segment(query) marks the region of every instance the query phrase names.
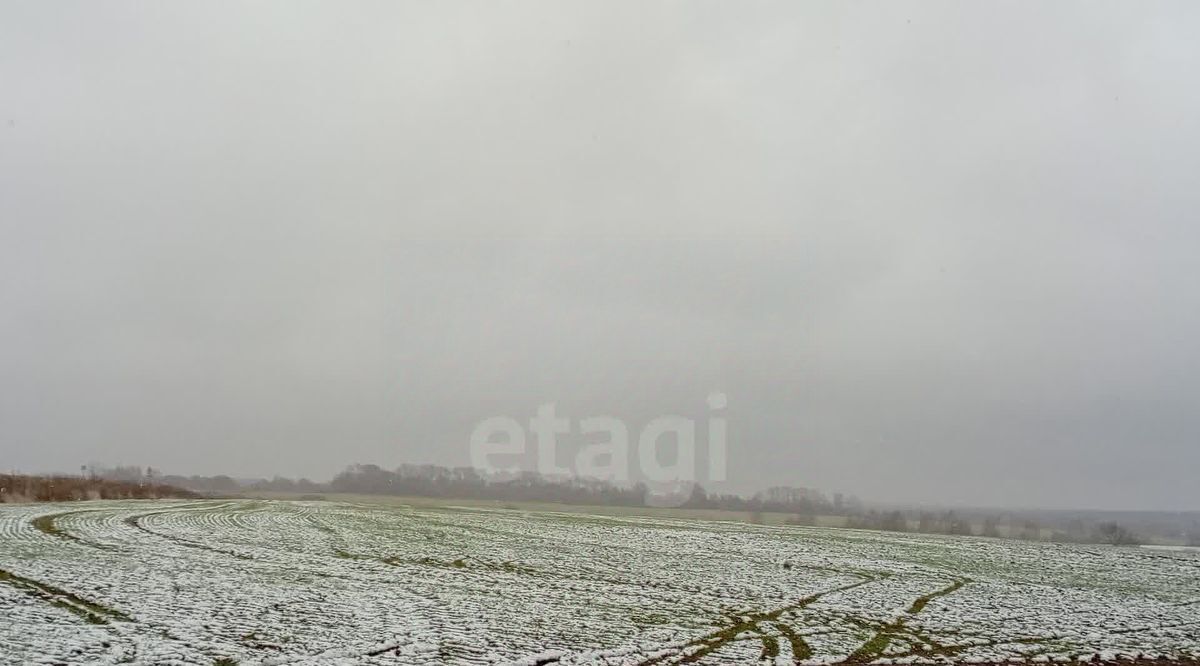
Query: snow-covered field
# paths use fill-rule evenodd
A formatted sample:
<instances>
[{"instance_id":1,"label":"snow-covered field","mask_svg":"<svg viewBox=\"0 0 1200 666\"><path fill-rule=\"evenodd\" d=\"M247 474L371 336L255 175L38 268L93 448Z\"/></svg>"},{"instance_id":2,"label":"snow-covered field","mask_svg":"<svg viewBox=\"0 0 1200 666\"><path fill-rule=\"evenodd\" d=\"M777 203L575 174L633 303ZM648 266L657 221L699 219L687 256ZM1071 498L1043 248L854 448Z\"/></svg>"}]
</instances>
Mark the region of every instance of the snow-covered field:
<instances>
[{"instance_id":1,"label":"snow-covered field","mask_svg":"<svg viewBox=\"0 0 1200 666\"><path fill-rule=\"evenodd\" d=\"M0 505L0 663L281 664L540 663L639 664L829 661L1052 659L1145 654L1200 655L1200 553L1076 546L668 519L477 509L239 500Z\"/></svg>"}]
</instances>

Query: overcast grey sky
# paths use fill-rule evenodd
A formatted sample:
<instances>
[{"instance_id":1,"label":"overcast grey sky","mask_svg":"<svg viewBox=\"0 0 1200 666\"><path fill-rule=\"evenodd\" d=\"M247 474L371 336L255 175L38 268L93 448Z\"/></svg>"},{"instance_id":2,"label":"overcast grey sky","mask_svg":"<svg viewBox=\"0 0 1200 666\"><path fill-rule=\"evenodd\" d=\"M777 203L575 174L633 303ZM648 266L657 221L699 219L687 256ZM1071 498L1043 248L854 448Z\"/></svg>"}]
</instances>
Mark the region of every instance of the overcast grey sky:
<instances>
[{"instance_id":1,"label":"overcast grey sky","mask_svg":"<svg viewBox=\"0 0 1200 666\"><path fill-rule=\"evenodd\" d=\"M1200 508L1200 299L1195 255L1200 244L1200 4L1193 2L351 2L159 3L2 0L0 29L0 466L25 470L71 470L88 461L150 465L177 473L329 476L348 462L467 464L467 437L478 420L503 413L527 420L544 401L573 418L610 413L636 425L662 413L704 417L710 390L729 397L730 489L746 491L776 483L845 490L878 500L1062 507Z\"/></svg>"}]
</instances>

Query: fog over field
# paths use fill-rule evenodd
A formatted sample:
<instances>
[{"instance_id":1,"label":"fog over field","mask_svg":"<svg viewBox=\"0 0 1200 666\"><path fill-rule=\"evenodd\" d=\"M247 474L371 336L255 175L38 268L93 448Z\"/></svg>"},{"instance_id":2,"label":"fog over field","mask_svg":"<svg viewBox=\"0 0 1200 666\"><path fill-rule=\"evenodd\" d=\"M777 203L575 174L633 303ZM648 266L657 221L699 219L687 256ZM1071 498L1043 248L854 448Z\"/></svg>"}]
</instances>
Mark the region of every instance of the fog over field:
<instances>
[{"instance_id":1,"label":"fog over field","mask_svg":"<svg viewBox=\"0 0 1200 666\"><path fill-rule=\"evenodd\" d=\"M0 9L0 465L7 471L75 471L88 462L142 464L177 473L328 478L347 463L468 465L470 433L481 420L504 414L526 423L547 402L573 425L563 455L579 442L579 419L612 414L636 428L665 413L708 420L710 393L727 395L728 480L704 486L741 493L772 485L812 486L892 502L1079 508L1200 509L1200 292L1194 253L1200 245L1200 4L1190 2L590 3L295 3L275 0L250 4L5 2Z\"/></svg>"}]
</instances>

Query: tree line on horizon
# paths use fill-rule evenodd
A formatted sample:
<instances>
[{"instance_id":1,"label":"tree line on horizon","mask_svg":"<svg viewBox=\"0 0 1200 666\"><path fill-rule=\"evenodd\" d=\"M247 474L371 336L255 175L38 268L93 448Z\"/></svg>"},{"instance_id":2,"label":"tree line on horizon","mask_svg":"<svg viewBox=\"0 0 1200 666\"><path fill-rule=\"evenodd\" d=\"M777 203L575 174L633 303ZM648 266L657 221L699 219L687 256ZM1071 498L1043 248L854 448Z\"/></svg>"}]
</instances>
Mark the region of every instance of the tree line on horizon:
<instances>
[{"instance_id":1,"label":"tree line on horizon","mask_svg":"<svg viewBox=\"0 0 1200 666\"><path fill-rule=\"evenodd\" d=\"M0 503L53 502L68 501L179 498L194 498L201 496L197 493L174 485L158 482L134 481L85 476L0 474Z\"/></svg>"},{"instance_id":2,"label":"tree line on horizon","mask_svg":"<svg viewBox=\"0 0 1200 666\"><path fill-rule=\"evenodd\" d=\"M1088 521L1078 518L1043 523L1032 518L979 512L869 509L856 497L835 492L832 497L812 488L776 486L747 497L736 494L709 493L699 484L682 485L666 498L641 482L622 484L582 477L549 478L534 472L488 473L469 467L404 464L390 470L374 464L353 464L326 482L277 476L271 479L237 479L228 475L200 476L166 475L150 467L120 466L109 468L83 466L80 476L25 477L19 493L14 476L8 475L7 492L0 487L0 501L58 501L76 499L114 499L181 496L233 496L247 492L285 492L317 497L324 493L365 494L634 507L667 505L682 508L749 513L751 522L763 522L764 514L787 514L788 525L831 524L828 517L840 520L840 526L861 529L1077 543L1136 545L1145 540L1131 528L1114 521ZM1164 533L1169 537L1200 547L1200 522ZM191 495L169 493L178 489Z\"/></svg>"}]
</instances>

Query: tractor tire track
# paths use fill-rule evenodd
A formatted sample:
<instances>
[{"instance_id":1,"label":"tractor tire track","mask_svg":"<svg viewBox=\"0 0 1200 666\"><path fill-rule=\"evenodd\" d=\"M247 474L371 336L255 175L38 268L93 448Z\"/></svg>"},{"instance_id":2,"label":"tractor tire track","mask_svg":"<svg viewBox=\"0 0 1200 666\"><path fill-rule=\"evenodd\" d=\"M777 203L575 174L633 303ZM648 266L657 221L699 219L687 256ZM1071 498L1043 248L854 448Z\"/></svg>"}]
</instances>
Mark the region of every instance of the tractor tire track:
<instances>
[{"instance_id":1,"label":"tractor tire track","mask_svg":"<svg viewBox=\"0 0 1200 666\"><path fill-rule=\"evenodd\" d=\"M63 517L91 512L85 509L84 511L70 511L40 516L30 521L31 525L39 531L50 536L98 549L111 552L119 552L118 548L110 545L92 541L68 532L59 527L56 521Z\"/></svg>"},{"instance_id":2,"label":"tractor tire track","mask_svg":"<svg viewBox=\"0 0 1200 666\"><path fill-rule=\"evenodd\" d=\"M123 522L127 525L141 531L186 547L217 553L244 560L253 560L253 557L232 551L216 548L180 537L159 532L150 529L141 524L142 519L158 515L173 513L172 511L157 511L148 513L136 514L125 518Z\"/></svg>"},{"instance_id":3,"label":"tractor tire track","mask_svg":"<svg viewBox=\"0 0 1200 666\"><path fill-rule=\"evenodd\" d=\"M36 580L20 576L6 570L0 569L0 583L7 584L24 593L42 600L54 606L72 613L91 624L108 624L112 621L133 622L132 618L124 613L87 600L67 591Z\"/></svg>"},{"instance_id":4,"label":"tractor tire track","mask_svg":"<svg viewBox=\"0 0 1200 666\"><path fill-rule=\"evenodd\" d=\"M747 632L758 634L762 637L764 654L772 652L778 653L778 641L766 633L762 625L780 626L779 617L785 613L803 608L830 594L847 591L878 580L880 576L857 573L851 574L862 578L859 581L821 591L803 598L791 604L770 611L746 615L725 627L695 639L682 646L674 653L663 655L639 662L639 666L649 666L677 657L684 651L690 648L700 648L683 657L676 663L694 663L739 639L740 635ZM785 634L792 646L794 654L812 654L811 649L803 639L793 631ZM774 649L770 643L767 638L774 640Z\"/></svg>"},{"instance_id":5,"label":"tractor tire track","mask_svg":"<svg viewBox=\"0 0 1200 666\"><path fill-rule=\"evenodd\" d=\"M920 613L933 600L956 592L971 581L966 578L959 578L948 586L917 598L907 610L905 615L886 625L845 659L842 663L851 664L865 664L879 658L893 640L904 636L906 621ZM948 648L935 647L932 653L940 653Z\"/></svg>"}]
</instances>

